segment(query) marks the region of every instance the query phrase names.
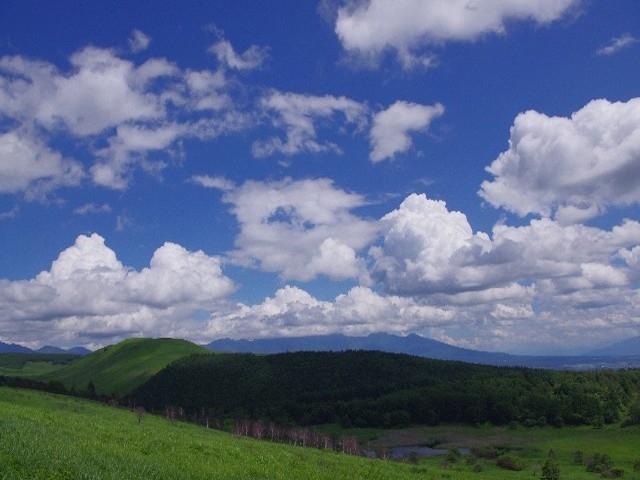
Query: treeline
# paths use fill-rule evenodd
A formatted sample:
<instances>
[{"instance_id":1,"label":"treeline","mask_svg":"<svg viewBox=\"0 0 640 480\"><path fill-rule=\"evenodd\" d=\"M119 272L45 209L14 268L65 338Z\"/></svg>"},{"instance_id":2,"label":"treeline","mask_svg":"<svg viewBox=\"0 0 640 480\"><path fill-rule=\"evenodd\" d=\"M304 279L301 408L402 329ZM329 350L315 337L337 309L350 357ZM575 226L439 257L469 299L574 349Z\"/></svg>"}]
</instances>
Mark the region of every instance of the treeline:
<instances>
[{"instance_id":1,"label":"treeline","mask_svg":"<svg viewBox=\"0 0 640 480\"><path fill-rule=\"evenodd\" d=\"M22 388L60 394L71 394L60 381L54 381L44 382L31 379L0 375L0 387L5 386L15 388Z\"/></svg>"},{"instance_id":2,"label":"treeline","mask_svg":"<svg viewBox=\"0 0 640 480\"><path fill-rule=\"evenodd\" d=\"M67 365L80 358L78 355L70 354L59 354L37 353L0 353L0 367L11 369L21 369L28 363L37 363L41 362L46 363L50 363L53 365Z\"/></svg>"},{"instance_id":3,"label":"treeline","mask_svg":"<svg viewBox=\"0 0 640 480\"><path fill-rule=\"evenodd\" d=\"M196 355L174 362L137 389L129 399L151 411L162 412L166 405L179 405L188 415L203 411L214 411L218 418L248 419L285 425L308 426L339 421L344 427L401 427L411 424L436 424L441 422L482 423L489 422L500 426L514 421L529 426L550 424L555 426L590 424L597 426L625 420L637 404L640 387L640 370L577 372L487 366L378 352L349 351L345 352L300 352L269 355L236 354Z\"/></svg>"},{"instance_id":4,"label":"treeline","mask_svg":"<svg viewBox=\"0 0 640 480\"><path fill-rule=\"evenodd\" d=\"M97 394L93 382L90 381L85 390L78 390L74 388L66 388L62 382L56 380L42 381L28 378L0 375L0 387L22 388L50 393L73 396L95 400L113 405L118 405L118 398L112 395Z\"/></svg>"}]
</instances>

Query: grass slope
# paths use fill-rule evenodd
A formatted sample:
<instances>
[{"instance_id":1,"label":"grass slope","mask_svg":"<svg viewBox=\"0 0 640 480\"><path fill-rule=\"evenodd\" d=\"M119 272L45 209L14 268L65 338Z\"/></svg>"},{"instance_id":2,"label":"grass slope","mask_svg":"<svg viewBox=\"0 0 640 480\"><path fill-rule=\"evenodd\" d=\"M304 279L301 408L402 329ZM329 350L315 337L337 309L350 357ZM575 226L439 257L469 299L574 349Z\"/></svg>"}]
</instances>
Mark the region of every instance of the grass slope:
<instances>
[{"instance_id":1,"label":"grass slope","mask_svg":"<svg viewBox=\"0 0 640 480\"><path fill-rule=\"evenodd\" d=\"M609 427L601 430L587 427L557 429L550 427L523 429L447 426L383 432L377 440L371 442L371 447L422 443L433 443L446 448L466 447L499 448L518 458L522 465L522 471L510 471L498 468L494 459L478 459L470 463L463 456L451 463L438 456L421 461L416 465L348 456L332 452L238 438L227 433L148 415L139 423L132 412L81 399L26 390L0 387L0 479L110 479L210 479L324 479L331 480L350 479L498 480L541 478L540 468L552 448L556 455L562 480L597 480L601 474L587 472L584 465L575 462L575 451L582 451L585 458L594 453L606 453L627 479L639 479L640 436L638 428Z\"/></svg>"},{"instance_id":2,"label":"grass slope","mask_svg":"<svg viewBox=\"0 0 640 480\"><path fill-rule=\"evenodd\" d=\"M63 368L45 375L40 378L45 381L54 380L60 381L67 387L82 391L86 389L89 381L93 381L98 394L114 394L118 396L125 395L144 382L175 360L197 353L211 353L206 349L185 340L135 338L126 340L114 345L108 346L78 360Z\"/></svg>"},{"instance_id":3,"label":"grass slope","mask_svg":"<svg viewBox=\"0 0 640 480\"><path fill-rule=\"evenodd\" d=\"M443 477L427 474L423 467L364 459L331 452L238 438L226 433L180 422L169 422L163 418L146 415L139 424L131 411L75 398L2 387L0 391L0 479L40 478L55 479L212 479L328 479L434 479Z\"/></svg>"}]
</instances>

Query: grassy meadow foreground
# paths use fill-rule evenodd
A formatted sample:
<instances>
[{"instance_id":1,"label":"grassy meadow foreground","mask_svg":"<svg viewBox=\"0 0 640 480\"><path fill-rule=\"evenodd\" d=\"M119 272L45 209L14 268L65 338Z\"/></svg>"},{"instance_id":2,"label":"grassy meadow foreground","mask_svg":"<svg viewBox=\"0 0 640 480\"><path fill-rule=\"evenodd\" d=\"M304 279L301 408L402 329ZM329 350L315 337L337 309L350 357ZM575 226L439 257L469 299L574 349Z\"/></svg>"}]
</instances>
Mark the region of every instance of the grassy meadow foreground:
<instances>
[{"instance_id":1,"label":"grassy meadow foreground","mask_svg":"<svg viewBox=\"0 0 640 480\"><path fill-rule=\"evenodd\" d=\"M374 478L379 479L424 478L425 471L418 467L379 461L311 449L257 441L181 422L170 422L161 417L147 415L139 422L131 411L87 400L26 390L1 387L0 392L0 479L71 479L78 478L151 479L204 478L247 479L307 479Z\"/></svg>"},{"instance_id":2,"label":"grassy meadow foreground","mask_svg":"<svg viewBox=\"0 0 640 480\"><path fill-rule=\"evenodd\" d=\"M561 479L578 479L601 478L600 473L587 472L586 466L594 454L607 456L615 469L629 479L640 478L637 468L640 457L640 432L637 427L623 428L611 426L601 429L586 427L558 428L548 427L523 428L443 426L390 430L353 430L348 433L360 435L362 446L378 450L398 445L428 444L448 448L466 447L479 454L455 456L450 455L400 462L365 458L309 448L296 447L237 437L231 434L157 416L146 415L139 421L131 411L73 397L2 387L0 391L0 479L41 478L133 478L160 479L164 478L311 479L369 478L374 479L416 478L425 479L474 479L541 478L541 468L552 449L558 465ZM519 464L521 471L511 471L497 466L499 456ZM482 453L493 452L500 456L486 455Z\"/></svg>"}]
</instances>

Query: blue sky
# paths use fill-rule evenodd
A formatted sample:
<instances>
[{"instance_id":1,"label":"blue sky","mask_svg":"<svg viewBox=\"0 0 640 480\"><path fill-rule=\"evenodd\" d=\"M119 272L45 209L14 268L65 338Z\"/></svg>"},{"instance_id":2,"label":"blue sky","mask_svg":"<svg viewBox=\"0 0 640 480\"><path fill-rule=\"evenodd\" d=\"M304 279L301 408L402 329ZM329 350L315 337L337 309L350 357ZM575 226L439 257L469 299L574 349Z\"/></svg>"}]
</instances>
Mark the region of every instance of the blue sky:
<instances>
[{"instance_id":1,"label":"blue sky","mask_svg":"<svg viewBox=\"0 0 640 480\"><path fill-rule=\"evenodd\" d=\"M219 337L250 338L321 334L416 333L463 347L519 353L576 353L640 333L640 12L635 0L471 0L333 1L48 2L8 0L0 8L0 339L24 344L98 347L131 336L173 336L204 343Z\"/></svg>"}]
</instances>

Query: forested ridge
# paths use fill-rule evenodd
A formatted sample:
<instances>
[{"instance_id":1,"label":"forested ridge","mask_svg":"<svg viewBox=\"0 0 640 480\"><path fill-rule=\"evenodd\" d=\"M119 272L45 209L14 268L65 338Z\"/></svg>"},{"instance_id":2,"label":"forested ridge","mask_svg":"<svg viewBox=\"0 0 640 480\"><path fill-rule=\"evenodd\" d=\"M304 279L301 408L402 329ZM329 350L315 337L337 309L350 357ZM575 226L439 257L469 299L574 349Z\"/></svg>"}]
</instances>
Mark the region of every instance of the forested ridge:
<instances>
[{"instance_id":1,"label":"forested ridge","mask_svg":"<svg viewBox=\"0 0 640 480\"><path fill-rule=\"evenodd\" d=\"M487 366L371 351L347 351L343 352L300 352L268 355L240 354L195 355L175 361L133 392L130 400L158 413L169 406L178 407L191 416L213 415L219 418L239 418L305 425L339 422L344 426L399 427L411 424L434 424L439 422L490 423L500 426L514 421L529 426L550 424L555 426L589 424L596 426L621 421L636 422L639 418L640 370L577 372Z\"/></svg>"}]
</instances>

